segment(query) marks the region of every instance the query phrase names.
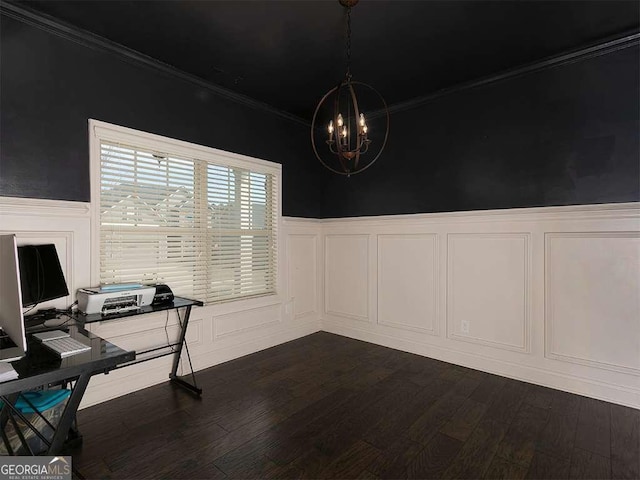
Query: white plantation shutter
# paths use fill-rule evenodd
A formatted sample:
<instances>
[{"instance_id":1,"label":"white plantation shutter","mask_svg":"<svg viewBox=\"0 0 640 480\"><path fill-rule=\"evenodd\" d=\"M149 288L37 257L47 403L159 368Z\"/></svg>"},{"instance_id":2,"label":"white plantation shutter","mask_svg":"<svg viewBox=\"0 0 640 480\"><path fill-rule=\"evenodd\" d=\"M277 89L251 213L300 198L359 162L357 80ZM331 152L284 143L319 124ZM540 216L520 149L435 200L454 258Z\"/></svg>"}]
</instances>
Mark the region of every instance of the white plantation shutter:
<instances>
[{"instance_id":1,"label":"white plantation shutter","mask_svg":"<svg viewBox=\"0 0 640 480\"><path fill-rule=\"evenodd\" d=\"M177 295L201 299L208 303L276 293L276 267L277 183L275 175L194 159L180 158L131 146L100 141L100 284L137 282L168 284Z\"/></svg>"}]
</instances>

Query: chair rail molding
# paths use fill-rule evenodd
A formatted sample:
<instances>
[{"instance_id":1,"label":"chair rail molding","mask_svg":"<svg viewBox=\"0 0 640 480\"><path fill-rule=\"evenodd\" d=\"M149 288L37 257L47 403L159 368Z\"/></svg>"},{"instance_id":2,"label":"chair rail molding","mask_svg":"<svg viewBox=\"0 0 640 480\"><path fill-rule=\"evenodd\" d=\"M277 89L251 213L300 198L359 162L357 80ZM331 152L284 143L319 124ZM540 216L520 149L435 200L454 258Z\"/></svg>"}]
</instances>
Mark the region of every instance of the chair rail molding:
<instances>
[{"instance_id":1,"label":"chair rail molding","mask_svg":"<svg viewBox=\"0 0 640 480\"><path fill-rule=\"evenodd\" d=\"M0 219L5 215L32 215L39 216L45 213L50 215L59 216L88 217L90 214L90 203L86 202L79 202L62 200L42 199L0 196Z\"/></svg>"}]
</instances>

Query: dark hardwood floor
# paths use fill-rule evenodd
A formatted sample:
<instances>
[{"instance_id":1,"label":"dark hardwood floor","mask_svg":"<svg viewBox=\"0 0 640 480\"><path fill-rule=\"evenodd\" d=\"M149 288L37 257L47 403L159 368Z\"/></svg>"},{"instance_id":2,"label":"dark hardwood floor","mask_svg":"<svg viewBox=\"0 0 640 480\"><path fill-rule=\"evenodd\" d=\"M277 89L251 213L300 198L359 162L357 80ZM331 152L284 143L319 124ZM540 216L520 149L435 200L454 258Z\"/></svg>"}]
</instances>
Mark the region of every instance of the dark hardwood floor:
<instances>
[{"instance_id":1,"label":"dark hardwood floor","mask_svg":"<svg viewBox=\"0 0 640 480\"><path fill-rule=\"evenodd\" d=\"M540 478L611 478L640 479L640 411L513 380L326 333L319 333L199 372L197 381L205 391L201 400L165 383L78 412L85 445L72 453L74 465L88 478L395 478Z\"/></svg>"}]
</instances>

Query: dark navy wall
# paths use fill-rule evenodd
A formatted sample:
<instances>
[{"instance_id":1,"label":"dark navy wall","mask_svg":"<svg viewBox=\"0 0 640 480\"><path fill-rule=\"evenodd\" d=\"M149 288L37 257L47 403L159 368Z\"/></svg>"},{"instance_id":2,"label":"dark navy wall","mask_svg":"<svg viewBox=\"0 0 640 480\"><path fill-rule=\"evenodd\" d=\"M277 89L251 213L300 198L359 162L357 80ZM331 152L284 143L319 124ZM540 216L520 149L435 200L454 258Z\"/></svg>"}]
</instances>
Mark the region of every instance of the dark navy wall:
<instances>
[{"instance_id":1,"label":"dark navy wall","mask_svg":"<svg viewBox=\"0 0 640 480\"><path fill-rule=\"evenodd\" d=\"M392 115L389 144L375 165L361 174L347 178L336 175L329 177L325 185L322 214L324 218L368 215L399 214L635 201L640 200L640 182L639 123L640 113L639 48L632 48L444 96L418 107Z\"/></svg>"},{"instance_id":2,"label":"dark navy wall","mask_svg":"<svg viewBox=\"0 0 640 480\"><path fill-rule=\"evenodd\" d=\"M346 178L326 172L314 157L309 144L308 128L265 110L254 108L219 96L192 83L105 52L92 49L2 15L0 53L0 195L85 201L90 198L87 118L91 118L277 162L283 164L283 214L304 217L335 217L635 201L640 200L639 119L639 49L635 47L441 97L424 105L392 115L389 144L378 162L363 174Z\"/></svg>"},{"instance_id":3,"label":"dark navy wall","mask_svg":"<svg viewBox=\"0 0 640 480\"><path fill-rule=\"evenodd\" d=\"M311 155L307 127L265 110L252 107L224 98L193 83L139 64L131 63L116 55L92 49L2 15L0 50L0 195L82 201L90 200L88 141L88 119L92 118L153 133L277 162L283 164L283 214L292 216L315 217L320 216L321 167L309 157L301 158L305 154Z\"/></svg>"}]
</instances>

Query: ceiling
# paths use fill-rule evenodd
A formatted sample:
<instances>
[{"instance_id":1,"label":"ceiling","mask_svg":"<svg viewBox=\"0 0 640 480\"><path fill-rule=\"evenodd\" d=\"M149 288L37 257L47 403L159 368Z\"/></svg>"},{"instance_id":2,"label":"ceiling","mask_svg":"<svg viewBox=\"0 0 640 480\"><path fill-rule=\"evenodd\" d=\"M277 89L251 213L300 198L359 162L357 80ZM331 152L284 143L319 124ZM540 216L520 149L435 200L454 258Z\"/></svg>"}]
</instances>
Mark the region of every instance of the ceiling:
<instances>
[{"instance_id":1,"label":"ceiling","mask_svg":"<svg viewBox=\"0 0 640 480\"><path fill-rule=\"evenodd\" d=\"M238 1L175 0L171 1L26 0L19 3L111 40L191 74L305 119L309 120L319 99L343 77L345 72L345 10L336 0ZM502 0L427 0L362 0L352 9L352 71L354 79L371 84L382 94L390 105L433 93L441 89L503 71L611 37L639 30L640 2L636 0Z\"/></svg>"}]
</instances>

